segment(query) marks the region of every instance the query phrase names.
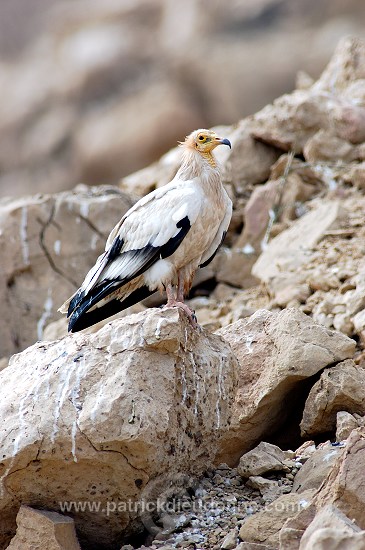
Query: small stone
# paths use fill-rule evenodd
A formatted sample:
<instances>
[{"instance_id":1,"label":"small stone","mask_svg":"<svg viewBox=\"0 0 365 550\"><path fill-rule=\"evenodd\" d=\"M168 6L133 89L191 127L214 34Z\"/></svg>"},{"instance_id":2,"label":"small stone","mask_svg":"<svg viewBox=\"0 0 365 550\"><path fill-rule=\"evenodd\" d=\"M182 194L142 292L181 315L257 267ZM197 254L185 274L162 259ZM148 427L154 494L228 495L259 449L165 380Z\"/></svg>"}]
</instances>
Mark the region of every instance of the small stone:
<instances>
[{"instance_id":1,"label":"small stone","mask_svg":"<svg viewBox=\"0 0 365 550\"><path fill-rule=\"evenodd\" d=\"M285 450L284 452L283 450L286 459L288 460L292 460L295 459L296 454L295 451L289 450Z\"/></svg>"},{"instance_id":2,"label":"small stone","mask_svg":"<svg viewBox=\"0 0 365 550\"><path fill-rule=\"evenodd\" d=\"M218 485L223 485L225 483L225 479L218 473L213 477L213 483L214 483Z\"/></svg>"},{"instance_id":3,"label":"small stone","mask_svg":"<svg viewBox=\"0 0 365 550\"><path fill-rule=\"evenodd\" d=\"M230 471L231 469L226 463L222 463L218 465L217 470Z\"/></svg>"},{"instance_id":4,"label":"small stone","mask_svg":"<svg viewBox=\"0 0 365 550\"><path fill-rule=\"evenodd\" d=\"M241 457L239 462L238 471L241 476L247 478L251 476L256 476L269 471L286 469L284 463L285 457L284 452L278 447L269 443L261 442L259 445Z\"/></svg>"},{"instance_id":5,"label":"small stone","mask_svg":"<svg viewBox=\"0 0 365 550\"><path fill-rule=\"evenodd\" d=\"M352 431L359 426L359 425L356 419L353 415L346 411L338 411L336 417L336 441L342 441L348 438Z\"/></svg>"},{"instance_id":6,"label":"small stone","mask_svg":"<svg viewBox=\"0 0 365 550\"><path fill-rule=\"evenodd\" d=\"M234 529L228 533L225 537L221 545L221 549L224 550L233 550L237 545L237 543L238 529Z\"/></svg>"}]
</instances>

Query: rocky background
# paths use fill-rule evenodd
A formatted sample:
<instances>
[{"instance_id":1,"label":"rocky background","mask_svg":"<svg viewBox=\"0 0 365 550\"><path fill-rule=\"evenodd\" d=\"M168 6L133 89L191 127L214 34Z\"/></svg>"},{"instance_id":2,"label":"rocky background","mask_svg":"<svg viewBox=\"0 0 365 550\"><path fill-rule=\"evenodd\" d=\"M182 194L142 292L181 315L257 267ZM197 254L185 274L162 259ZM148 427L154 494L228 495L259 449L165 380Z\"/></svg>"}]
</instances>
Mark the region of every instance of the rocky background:
<instances>
[{"instance_id":1,"label":"rocky background","mask_svg":"<svg viewBox=\"0 0 365 550\"><path fill-rule=\"evenodd\" d=\"M329 59L340 37L350 33L362 35L365 7L362 0L246 0L102 0L2 0L0 7L0 134L0 197L68 190L80 182L88 184L117 183L118 179L154 161L194 128L209 127L224 122L230 124L258 110L278 96L294 88L298 68L317 79Z\"/></svg>"},{"instance_id":2,"label":"rocky background","mask_svg":"<svg viewBox=\"0 0 365 550\"><path fill-rule=\"evenodd\" d=\"M179 91L170 109L148 90L166 116L150 133L147 122L135 135L118 138L102 131L105 112L111 117L105 127L123 135L124 104L118 100L123 79L107 80L103 65L84 74L68 60L56 65L54 55L85 55L85 45L99 38L106 49L92 61L118 63L108 40L121 40L109 27L129 20L141 26L140 48L123 33L123 59L129 59L131 50L150 66L151 42L160 53L162 45L144 32L145 14L172 29L174 11L169 2L105 4L102 19L100 6L75 2L69 12L58 7L44 13L60 31L45 38L39 29L39 13L29 15L28 33L13 41L14 33L0 33L9 60L1 64L2 81L10 90L0 108L5 138L1 177L6 184L0 206L1 287L3 308L0 323L0 416L2 420L0 478L0 549L95 550L170 549L177 548L227 550L363 550L365 546L365 354L365 197L365 43L359 38L341 38L326 68L316 80L301 71L294 90L244 119L233 108L246 113L239 90L219 78L219 92L213 85L213 75L197 66L189 85L198 73L207 111L188 103L184 108L189 117L177 115ZM198 274L190 298L203 331L193 331L182 312L158 309L164 298L158 295L112 319L76 335L66 335L66 321L56 310L79 284L99 253L112 226L138 197L170 180L179 166L179 148L165 152L171 142L196 126L214 124L222 121L235 122L218 130L232 141L232 150L216 150L223 167L224 183L235 205L227 240L212 264ZM289 2L245 2L240 20L240 1L232 12L213 2L211 22L202 22L204 3L186 2L185 16L200 23L186 37L180 28L164 36L166 51L178 50L198 36L197 52L207 52L208 36L220 35L219 46L211 46L211 56L220 68L230 52L241 87L245 53L237 45L247 15L259 25L269 17L274 30L276 9L288 16L279 20L289 28ZM157 85L177 84L183 67L190 69L195 46L190 46L166 74L160 71ZM322 3L323 14L340 14L327 46L349 18L342 2ZM311 43L303 44L303 68L307 68L317 30L304 8L302 30L312 23ZM131 160L130 169L164 152L160 160L112 184ZM105 184L98 186L79 184L71 191L52 192L87 177L88 172ZM137 138L149 143L151 156L131 157ZM272 54L266 34L261 46L251 37L256 52L265 46L268 60ZM226 92L232 115L223 114L218 104ZM144 84L129 90L129 100L144 95ZM172 129L166 141L154 140L164 127ZM75 135L84 128L84 157ZM362 6L348 1L354 21ZM53 80L57 76L67 89L63 96ZM113 90L102 109L92 109ZM30 58L34 73L26 72ZM70 94L76 105L69 111Z\"/></svg>"}]
</instances>

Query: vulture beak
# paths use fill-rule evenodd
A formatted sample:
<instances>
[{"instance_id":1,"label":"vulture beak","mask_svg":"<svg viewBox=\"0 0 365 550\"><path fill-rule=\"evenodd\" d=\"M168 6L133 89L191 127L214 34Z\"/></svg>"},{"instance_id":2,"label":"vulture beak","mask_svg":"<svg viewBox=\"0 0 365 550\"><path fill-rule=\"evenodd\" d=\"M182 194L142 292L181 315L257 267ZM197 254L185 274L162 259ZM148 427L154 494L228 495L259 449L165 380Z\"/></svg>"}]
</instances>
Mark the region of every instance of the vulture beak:
<instances>
[{"instance_id":1,"label":"vulture beak","mask_svg":"<svg viewBox=\"0 0 365 550\"><path fill-rule=\"evenodd\" d=\"M220 144L229 146L230 150L231 148L231 142L226 138L217 138L217 140L219 143Z\"/></svg>"}]
</instances>

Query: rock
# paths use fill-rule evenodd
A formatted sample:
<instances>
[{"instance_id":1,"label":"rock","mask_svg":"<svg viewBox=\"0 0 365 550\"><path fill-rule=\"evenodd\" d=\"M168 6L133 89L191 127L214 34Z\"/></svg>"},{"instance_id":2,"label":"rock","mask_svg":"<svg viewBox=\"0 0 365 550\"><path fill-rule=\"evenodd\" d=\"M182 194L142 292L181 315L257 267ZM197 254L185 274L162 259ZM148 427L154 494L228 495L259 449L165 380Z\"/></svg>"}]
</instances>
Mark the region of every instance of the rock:
<instances>
[{"instance_id":1,"label":"rock","mask_svg":"<svg viewBox=\"0 0 365 550\"><path fill-rule=\"evenodd\" d=\"M316 86L317 88L328 89L335 88L344 92L351 82L364 79L365 74L364 70L365 62L365 44L361 39L354 37L346 37L341 40L337 46L335 51L329 63L323 72Z\"/></svg>"},{"instance_id":2,"label":"rock","mask_svg":"<svg viewBox=\"0 0 365 550\"><path fill-rule=\"evenodd\" d=\"M142 513L141 501L154 502L168 491L188 486L191 473L198 475L218 461L222 434L228 430L237 383L238 365L229 347L219 336L193 331L184 315L175 309L161 310L151 309L108 324L94 334L75 334L55 342L38 343L12 358L9 366L0 373L2 395L0 400L1 416L7 420L0 434L2 453L0 508L1 512L0 534L14 522L20 501L58 511L62 509L73 517L85 546L95 540L99 546L116 544L124 533L131 533L141 528L141 521L153 531L152 515ZM71 503L81 501L100 506L100 512L87 509L76 511ZM1 534L0 545L5 542Z\"/></svg>"},{"instance_id":3,"label":"rock","mask_svg":"<svg viewBox=\"0 0 365 550\"><path fill-rule=\"evenodd\" d=\"M317 550L336 550L340 548L344 550L363 550L365 547L365 531L363 531L352 521L333 505L325 505L317 514L304 533L300 543L299 550L311 550L315 548Z\"/></svg>"},{"instance_id":4,"label":"rock","mask_svg":"<svg viewBox=\"0 0 365 550\"><path fill-rule=\"evenodd\" d=\"M295 452L295 457L300 461L303 463L311 457L316 450L316 447L314 441L310 440L309 441L305 441Z\"/></svg>"},{"instance_id":5,"label":"rock","mask_svg":"<svg viewBox=\"0 0 365 550\"><path fill-rule=\"evenodd\" d=\"M9 358L4 357L0 359L0 371L1 371L7 367L9 362Z\"/></svg>"},{"instance_id":6,"label":"rock","mask_svg":"<svg viewBox=\"0 0 365 550\"><path fill-rule=\"evenodd\" d=\"M275 548L279 547L279 533L285 521L290 517L294 516L299 511L307 506L313 495L314 491L309 490L301 495L294 493L283 495L266 506L264 510L257 513L246 519L240 530L239 535L243 541L266 544Z\"/></svg>"},{"instance_id":7,"label":"rock","mask_svg":"<svg viewBox=\"0 0 365 550\"><path fill-rule=\"evenodd\" d=\"M365 526L363 511L365 503L362 487L365 482L363 464L365 453L365 432L363 427L353 431L349 437L343 450L334 462L328 474L317 491L308 507L300 511L286 522L280 534L280 547L284 550L294 550L299 549L300 540L304 532L314 519L316 514L324 507L328 505L333 505L344 514L358 525L363 530ZM341 543L337 548L342 548Z\"/></svg>"},{"instance_id":8,"label":"rock","mask_svg":"<svg viewBox=\"0 0 365 550\"><path fill-rule=\"evenodd\" d=\"M292 220L297 218L296 205L309 199L314 191L314 186L305 183L301 177L295 172L286 174L287 165L293 162L287 155L285 158L284 173L280 174L279 166L281 159L275 164L277 179L272 176L268 182L263 185L255 187L244 209L244 227L241 235L235 244L235 248L245 250L250 246L254 248L257 253L266 247L266 241L273 235L274 227L272 227L269 235L267 232L270 218L274 215L277 229L279 222L283 222L284 229L286 229L286 224Z\"/></svg>"},{"instance_id":9,"label":"rock","mask_svg":"<svg viewBox=\"0 0 365 550\"><path fill-rule=\"evenodd\" d=\"M250 476L247 482L248 486L258 490L263 498L265 502L271 502L277 498L283 493L277 482L273 480L267 479L261 476Z\"/></svg>"},{"instance_id":10,"label":"rock","mask_svg":"<svg viewBox=\"0 0 365 550\"><path fill-rule=\"evenodd\" d=\"M365 529L365 518L363 513L365 505L365 495L363 489L365 482L364 462L365 458L365 428L361 427L353 431L347 440L344 451L334 465L330 473L324 482L314 501L317 510L328 504L333 504L349 518L355 522L361 529Z\"/></svg>"},{"instance_id":11,"label":"rock","mask_svg":"<svg viewBox=\"0 0 365 550\"><path fill-rule=\"evenodd\" d=\"M251 129L252 123L250 119L245 119L239 123L237 127L229 137L234 145L230 154L224 165L224 179L232 183L235 189L236 193L241 194L245 192L248 185L252 185L265 182L268 178L271 165L278 159L280 152L269 146L254 139L251 134Z\"/></svg>"},{"instance_id":12,"label":"rock","mask_svg":"<svg viewBox=\"0 0 365 550\"><path fill-rule=\"evenodd\" d=\"M364 378L364 370L355 365L354 361L350 360L342 362L329 369L325 369L320 378L313 386L309 394L305 404L302 420L300 425L302 436L311 435L333 431L335 430L337 412L345 410L351 413L365 414L365 390L363 382Z\"/></svg>"},{"instance_id":13,"label":"rock","mask_svg":"<svg viewBox=\"0 0 365 550\"><path fill-rule=\"evenodd\" d=\"M365 162L361 162L356 164L350 168L344 179L356 187L360 190L365 188Z\"/></svg>"},{"instance_id":14,"label":"rock","mask_svg":"<svg viewBox=\"0 0 365 550\"><path fill-rule=\"evenodd\" d=\"M219 3L206 10L203 5L185 2L183 10L177 9L173 1L102 3L91 0L90 10L82 10L80 5L72 3L53 6L43 0L37 0L39 9L32 11L28 4L4 7L2 11L0 37L12 35L6 40L14 45L16 33L23 44L23 51L2 59L0 77L3 98L0 110L0 130L4 138L0 159L1 170L0 185L2 196L11 192L20 195L31 187L37 192L61 191L74 182L87 178L87 183L110 182L155 160L162 152L162 147L169 147L193 128L210 125L220 120L236 121L240 116L249 114L292 86L298 66L316 75L326 63L339 37L361 28L362 13L359 0L351 0L345 15L343 8L315 9L316 26L306 17L303 0L294 16L289 10L282 11L280 0L261 0L257 3L222 7ZM277 154L273 148L247 137L241 149L232 158L232 175L242 187L248 181L263 177L272 156ZM346 84L354 86L361 73L351 55L357 56L361 66L361 47L352 49L348 64ZM351 128L351 136L360 139L358 116L349 116L345 111L337 116L340 125ZM340 91L351 99L355 92L342 85ZM29 28L36 17L38 21L30 41ZM237 28L250 28L249 34L237 32ZM152 132L164 127L158 140ZM328 84L327 93L336 96L332 87ZM276 59L280 59L280 71L275 70ZM306 78L306 94L312 93ZM40 22L43 12L48 24ZM18 21L14 31L11 20ZM218 44L217 33L224 38ZM308 42L312 44L312 51L308 53ZM216 87L217 74L222 78ZM248 122L242 124L247 133ZM359 13L354 12L354 2ZM343 56L341 49L336 55Z\"/></svg>"},{"instance_id":15,"label":"rock","mask_svg":"<svg viewBox=\"0 0 365 550\"><path fill-rule=\"evenodd\" d=\"M269 546L265 544L246 542L242 542L234 549L237 550L276 550L271 546Z\"/></svg>"},{"instance_id":16,"label":"rock","mask_svg":"<svg viewBox=\"0 0 365 550\"><path fill-rule=\"evenodd\" d=\"M141 198L154 189L163 185L171 181L175 175L181 163L181 149L176 147L163 155L158 162L122 178L119 184L121 190Z\"/></svg>"},{"instance_id":17,"label":"rock","mask_svg":"<svg viewBox=\"0 0 365 550\"><path fill-rule=\"evenodd\" d=\"M167 78L161 78L146 88L137 90L122 102L116 101L111 102L101 110L96 110L83 119L76 129L74 137L75 157L82 159L82 167L81 178L95 184L102 178L107 181L112 181L139 168L141 164L141 157L148 164L164 153L171 145L179 139L183 140L184 136L193 128L198 117L198 113L191 97L181 94L177 83ZM135 135L144 136L138 142L138 148L134 139L129 139L131 126ZM165 132L160 132L160 127L165 127ZM175 124L170 124L171 120L175 120ZM161 135L157 141L155 135ZM135 115L139 112L138 119Z\"/></svg>"},{"instance_id":18,"label":"rock","mask_svg":"<svg viewBox=\"0 0 365 550\"><path fill-rule=\"evenodd\" d=\"M225 536L222 543L220 548L223 550L233 550L236 548L237 542L238 533L238 529L233 529Z\"/></svg>"},{"instance_id":19,"label":"rock","mask_svg":"<svg viewBox=\"0 0 365 550\"><path fill-rule=\"evenodd\" d=\"M336 417L336 441L340 442L347 439L351 433L355 428L360 427L355 417L351 414L346 411L338 411Z\"/></svg>"},{"instance_id":20,"label":"rock","mask_svg":"<svg viewBox=\"0 0 365 550\"><path fill-rule=\"evenodd\" d=\"M354 89L364 77L365 51L365 44L360 40L353 37L341 40L330 62L317 82L312 86L306 89L295 90L292 94L283 96L275 100L274 104L267 106L254 116L252 135L266 143L287 151L291 149L298 153L302 152L305 145L308 141L318 130L331 128L337 136L355 143L361 142L363 137L363 114L364 94L360 92L359 105L354 105ZM339 90L344 97L339 100ZM333 92L335 88L337 92L335 96Z\"/></svg>"},{"instance_id":21,"label":"rock","mask_svg":"<svg viewBox=\"0 0 365 550\"><path fill-rule=\"evenodd\" d=\"M259 476L260 474L272 471L281 471L286 469L284 462L286 458L284 452L278 447L269 443L261 442L259 445L241 457L237 468L239 475L245 478L249 478L251 476Z\"/></svg>"},{"instance_id":22,"label":"rock","mask_svg":"<svg viewBox=\"0 0 365 550\"><path fill-rule=\"evenodd\" d=\"M293 492L302 493L309 489L318 489L326 478L336 461L343 451L343 448L333 446L328 442L321 447L315 450L305 462L296 475L294 479L293 488Z\"/></svg>"},{"instance_id":23,"label":"rock","mask_svg":"<svg viewBox=\"0 0 365 550\"><path fill-rule=\"evenodd\" d=\"M71 518L58 513L44 510L37 510L28 506L22 505L17 515L17 529L16 533L6 550L41 550L45 549L50 550L81 550L76 537L74 522Z\"/></svg>"},{"instance_id":24,"label":"rock","mask_svg":"<svg viewBox=\"0 0 365 550\"><path fill-rule=\"evenodd\" d=\"M365 309L364 309L355 314L352 320L355 331L359 334L365 329Z\"/></svg>"},{"instance_id":25,"label":"rock","mask_svg":"<svg viewBox=\"0 0 365 550\"><path fill-rule=\"evenodd\" d=\"M217 255L216 278L218 282L232 285L239 288L249 288L256 285L258 283L258 279L251 274L252 267L257 259L257 254L250 248L230 248L223 247Z\"/></svg>"},{"instance_id":26,"label":"rock","mask_svg":"<svg viewBox=\"0 0 365 550\"><path fill-rule=\"evenodd\" d=\"M302 152L305 143L315 132L326 119L324 102L315 95L310 93L310 90L295 90L291 95L287 94L276 99L272 105L268 105L259 112L255 114L252 135L265 143L273 146L285 151L293 150L297 153Z\"/></svg>"},{"instance_id":27,"label":"rock","mask_svg":"<svg viewBox=\"0 0 365 550\"><path fill-rule=\"evenodd\" d=\"M335 135L329 130L323 130L321 129L310 138L306 143L303 149L304 158L311 163L315 163L319 161L330 162L340 161L349 162L356 160L360 157L358 149L348 141Z\"/></svg>"},{"instance_id":28,"label":"rock","mask_svg":"<svg viewBox=\"0 0 365 550\"><path fill-rule=\"evenodd\" d=\"M106 238L113 226L132 204L130 198L115 188L105 186L91 189L80 185L76 190L53 195L40 195L18 199L3 199L0 203L0 244L2 255L1 287L3 303L7 304L0 321L0 349L4 355L10 355L41 339L45 328L48 323L60 318L57 309L68 296L73 293L104 248Z\"/></svg>"},{"instance_id":29,"label":"rock","mask_svg":"<svg viewBox=\"0 0 365 550\"><path fill-rule=\"evenodd\" d=\"M312 376L327 366L353 356L355 349L355 342L342 334L326 329L296 309L287 309L275 314L265 310L259 310L249 318L242 319L217 331L230 345L239 362L240 370L238 375L239 387L235 400L230 429L223 435L222 452L218 459L231 465L240 459L242 452L252 449L266 434L277 430L284 420L297 406L297 395L302 380Z\"/></svg>"},{"instance_id":30,"label":"rock","mask_svg":"<svg viewBox=\"0 0 365 550\"><path fill-rule=\"evenodd\" d=\"M318 206L300 218L289 228L270 241L266 249L259 257L252 270L252 274L270 286L274 293L290 285L290 272L294 272L303 266L309 260L312 249L323 237L328 230L337 228L346 217L346 213L338 201L324 201Z\"/></svg>"},{"instance_id":31,"label":"rock","mask_svg":"<svg viewBox=\"0 0 365 550\"><path fill-rule=\"evenodd\" d=\"M299 550L300 542L304 532L315 516L316 509L312 501L306 501L306 506L302 508L299 512L286 520L279 534L279 538L280 550Z\"/></svg>"}]
</instances>

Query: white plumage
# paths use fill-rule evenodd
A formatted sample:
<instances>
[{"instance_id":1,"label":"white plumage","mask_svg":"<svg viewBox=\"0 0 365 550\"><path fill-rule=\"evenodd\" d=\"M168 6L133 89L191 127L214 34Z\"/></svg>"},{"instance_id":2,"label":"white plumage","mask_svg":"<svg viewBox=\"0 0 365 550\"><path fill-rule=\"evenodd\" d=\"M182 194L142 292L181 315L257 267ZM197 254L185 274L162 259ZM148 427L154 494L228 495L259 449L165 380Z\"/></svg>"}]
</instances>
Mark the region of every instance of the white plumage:
<instances>
[{"instance_id":1,"label":"white plumage","mask_svg":"<svg viewBox=\"0 0 365 550\"><path fill-rule=\"evenodd\" d=\"M231 146L230 141L218 137L212 130L197 130L188 136L183 144L182 164L175 177L170 183L146 195L129 210L111 232L106 242L105 251L98 259L95 265L89 272L79 290L59 309L69 317L69 330L75 332L92 325L138 302L157 290L166 290L168 299L167 306L182 307L194 325L193 313L184 302L184 296L189 292L196 269L208 264L213 258L225 236L232 215L232 204L221 182L220 169L211 151L220 144Z\"/></svg>"}]
</instances>

